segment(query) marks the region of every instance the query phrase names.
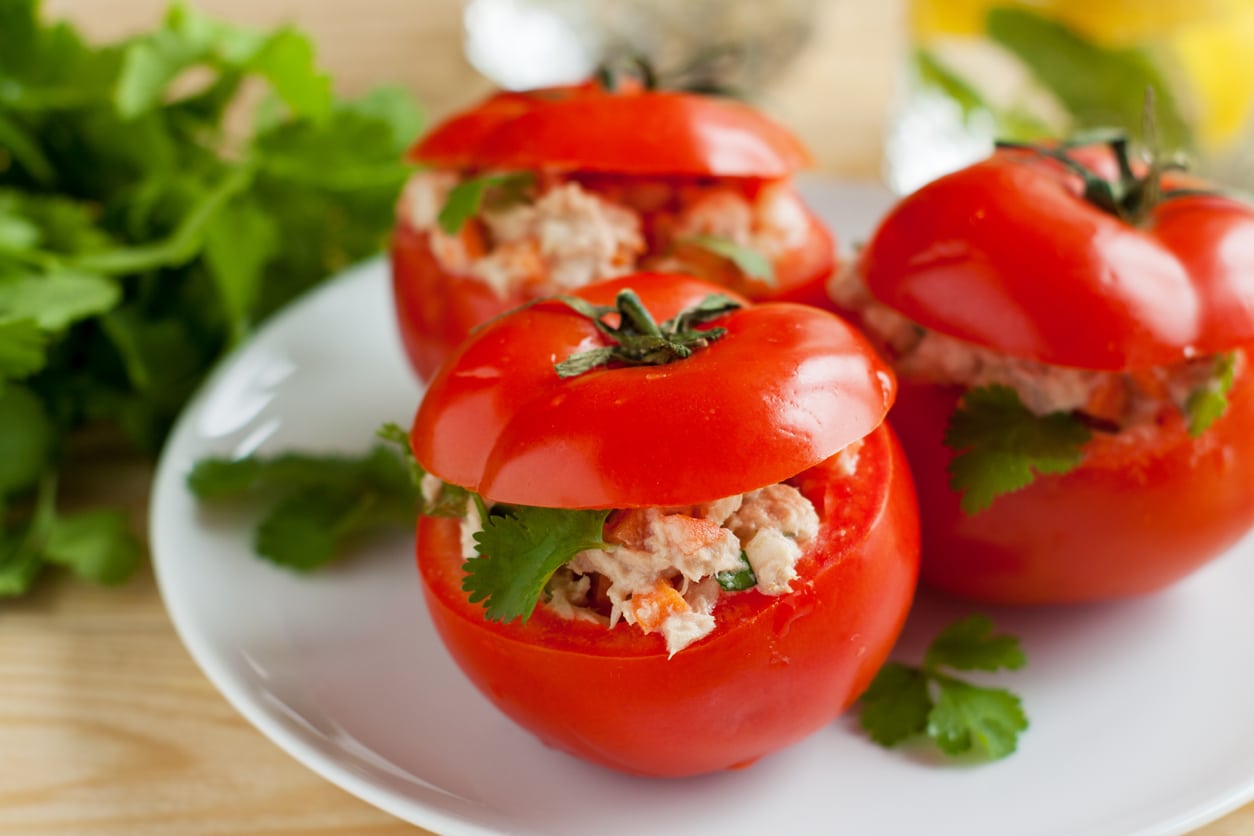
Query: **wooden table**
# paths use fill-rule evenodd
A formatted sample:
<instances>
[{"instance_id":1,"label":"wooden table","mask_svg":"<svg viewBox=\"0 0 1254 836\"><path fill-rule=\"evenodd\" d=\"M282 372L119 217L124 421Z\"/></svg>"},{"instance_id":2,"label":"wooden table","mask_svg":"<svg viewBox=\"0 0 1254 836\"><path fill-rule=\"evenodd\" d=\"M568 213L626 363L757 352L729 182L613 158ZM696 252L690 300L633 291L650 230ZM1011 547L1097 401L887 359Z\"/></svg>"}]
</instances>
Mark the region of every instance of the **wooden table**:
<instances>
[{"instance_id":1,"label":"wooden table","mask_svg":"<svg viewBox=\"0 0 1254 836\"><path fill-rule=\"evenodd\" d=\"M336 788L288 757L236 714L193 664L171 627L149 570L121 589L95 589L62 576L50 576L29 598L0 604L0 834L212 834L414 833L413 829ZM268 25L288 20L313 33L341 91L352 92L381 81L403 82L436 117L474 98L489 86L466 66L460 52L460 4L451 0L360 0L351 4L328 0L207 0L197 5L234 21ZM824 0L812 45L768 93L768 106L800 132L814 149L821 169L851 176L874 177L900 49L900 9L896 3ZM148 26L160 16L164 0L46 0L47 13L69 17L96 38L107 39ZM73 486L82 500L125 497L139 523L144 522L150 468L106 448L91 471L76 475ZM1253 804L1198 832L1207 836L1254 835Z\"/></svg>"}]
</instances>

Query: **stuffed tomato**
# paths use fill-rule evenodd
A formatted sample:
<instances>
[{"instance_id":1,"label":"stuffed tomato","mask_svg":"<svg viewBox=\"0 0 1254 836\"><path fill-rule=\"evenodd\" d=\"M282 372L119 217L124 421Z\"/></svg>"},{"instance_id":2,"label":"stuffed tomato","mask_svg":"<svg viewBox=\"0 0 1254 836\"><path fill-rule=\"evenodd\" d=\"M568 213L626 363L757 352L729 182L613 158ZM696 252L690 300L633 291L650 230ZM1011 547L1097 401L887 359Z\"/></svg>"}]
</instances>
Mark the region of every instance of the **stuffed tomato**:
<instances>
[{"instance_id":1,"label":"stuffed tomato","mask_svg":"<svg viewBox=\"0 0 1254 836\"><path fill-rule=\"evenodd\" d=\"M695 94L647 89L626 81L611 89L593 82L581 86L526 92L500 92L440 124L412 148L409 158L422 166L402 190L391 249L396 307L403 342L415 369L425 379L473 327L526 301L642 269L673 270L703 276L756 299L784 299L820 303L835 260L832 236L799 198L790 178L809 158L794 135L742 103Z\"/></svg>"},{"instance_id":2,"label":"stuffed tomato","mask_svg":"<svg viewBox=\"0 0 1254 836\"><path fill-rule=\"evenodd\" d=\"M892 377L860 335L830 313L791 303L752 304L705 282L674 275L639 274L582 288L570 297L540 301L495 320L461 346L431 382L410 433L414 454L424 469L428 507L418 526L418 564L431 618L457 664L497 707L548 745L608 767L649 776L683 776L739 767L803 738L832 720L867 687L902 628L918 572L918 519L912 483L896 439L883 420L895 392Z\"/></svg>"},{"instance_id":3,"label":"stuffed tomato","mask_svg":"<svg viewBox=\"0 0 1254 836\"><path fill-rule=\"evenodd\" d=\"M1004 603L1061 603L1133 596L1164 588L1223 552L1254 524L1254 381L1248 349L1254 337L1254 210L1181 172L1138 164L1117 138L1108 146L1002 148L985 161L934 182L902 200L881 224L853 269L832 285L839 306L852 311L894 364L901 389L893 417L918 485L923 529L922 579L931 585L965 598Z\"/></svg>"}]
</instances>

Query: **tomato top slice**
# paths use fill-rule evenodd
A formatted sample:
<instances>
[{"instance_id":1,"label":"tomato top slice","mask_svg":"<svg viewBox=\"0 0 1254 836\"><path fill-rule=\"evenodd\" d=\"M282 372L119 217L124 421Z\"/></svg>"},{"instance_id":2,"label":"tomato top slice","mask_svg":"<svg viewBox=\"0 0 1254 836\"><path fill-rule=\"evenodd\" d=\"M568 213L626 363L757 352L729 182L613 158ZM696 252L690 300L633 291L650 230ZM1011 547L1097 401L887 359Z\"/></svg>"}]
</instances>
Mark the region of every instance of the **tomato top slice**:
<instances>
[{"instance_id":1,"label":"tomato top slice","mask_svg":"<svg viewBox=\"0 0 1254 836\"><path fill-rule=\"evenodd\" d=\"M789 176L811 162L806 149L792 133L753 108L731 100L686 93L629 87L613 91L591 84L523 93L499 92L438 126L412 148L409 157L416 162L453 168L602 172L662 176L696 176L777 179Z\"/></svg>"},{"instance_id":2,"label":"tomato top slice","mask_svg":"<svg viewBox=\"0 0 1254 836\"><path fill-rule=\"evenodd\" d=\"M1184 194L1159 201L1137 227L1084 200L1082 178L1034 151L1004 149L984 161L935 181L902 200L881 224L862 254L861 268L873 296L927 328L1008 354L1058 365L1101 370L1132 369L1174 363L1198 354L1228 350L1254 339L1254 209L1216 194ZM1163 179L1163 191L1199 186L1196 181L1167 174Z\"/></svg>"},{"instance_id":3,"label":"tomato top slice","mask_svg":"<svg viewBox=\"0 0 1254 836\"><path fill-rule=\"evenodd\" d=\"M726 335L684 359L664 365L601 368L562 380L553 365L583 350L610 344L593 323L561 302L550 300L517 310L490 324L461 347L431 382L414 423L410 442L421 465L444 481L467 487L491 501L568 508L671 506L705 502L779 482L813 466L879 426L895 396L895 380L863 337L834 315L808 306L787 303L749 304L711 323L728 329ZM659 322L723 289L689 277L642 273L587 287L573 295L608 306L622 288L632 288Z\"/></svg>"}]
</instances>

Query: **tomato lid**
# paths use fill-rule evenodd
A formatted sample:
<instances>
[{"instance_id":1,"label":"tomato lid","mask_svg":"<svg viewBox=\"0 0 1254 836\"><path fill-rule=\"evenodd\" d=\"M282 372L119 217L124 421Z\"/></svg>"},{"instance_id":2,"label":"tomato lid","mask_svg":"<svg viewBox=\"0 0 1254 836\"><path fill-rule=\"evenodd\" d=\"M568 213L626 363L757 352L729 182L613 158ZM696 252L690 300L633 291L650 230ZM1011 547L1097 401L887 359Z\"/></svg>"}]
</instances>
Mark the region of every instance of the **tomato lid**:
<instances>
[{"instance_id":1,"label":"tomato lid","mask_svg":"<svg viewBox=\"0 0 1254 836\"><path fill-rule=\"evenodd\" d=\"M433 475L497 502L568 508L671 506L705 502L777 483L821 462L880 425L896 393L893 376L862 336L834 314L794 303L753 304L734 296L743 306L708 323L727 332L685 359L662 365L600 367L572 377L560 378L554 365L577 353L612 344L593 322L561 301L548 300L515 310L485 327L460 347L431 382L416 416L410 440L419 462ZM585 287L572 295L598 305L613 305L620 290L631 288L659 323L725 289L689 277L643 273Z\"/></svg>"},{"instance_id":2,"label":"tomato lid","mask_svg":"<svg viewBox=\"0 0 1254 836\"><path fill-rule=\"evenodd\" d=\"M1002 149L984 161L934 181L901 200L882 222L860 255L860 268L872 296L924 327L1002 353L1057 365L1098 370L1120 370L1172 364L1194 356L1228 350L1254 340L1254 210L1242 202L1200 189L1199 181L1168 172L1161 180L1163 197L1135 224L1086 200L1084 179L1052 159L1028 149Z\"/></svg>"},{"instance_id":3,"label":"tomato lid","mask_svg":"<svg viewBox=\"0 0 1254 836\"><path fill-rule=\"evenodd\" d=\"M786 177L811 163L807 150L790 131L749 106L733 100L680 92L649 90L634 85L612 92L592 82L582 85L521 93L501 92L446 120L417 142L409 152L410 159L421 163L457 168L596 172L664 176L704 176L776 179Z\"/></svg>"}]
</instances>

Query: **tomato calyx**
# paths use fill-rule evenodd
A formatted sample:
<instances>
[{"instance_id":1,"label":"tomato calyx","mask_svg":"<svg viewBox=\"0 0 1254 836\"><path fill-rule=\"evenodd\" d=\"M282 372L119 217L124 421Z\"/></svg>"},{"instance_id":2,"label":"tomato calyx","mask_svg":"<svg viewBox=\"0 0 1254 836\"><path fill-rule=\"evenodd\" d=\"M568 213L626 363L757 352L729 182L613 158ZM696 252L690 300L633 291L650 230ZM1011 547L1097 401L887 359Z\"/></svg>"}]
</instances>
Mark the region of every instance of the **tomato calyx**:
<instances>
[{"instance_id":1,"label":"tomato calyx","mask_svg":"<svg viewBox=\"0 0 1254 836\"><path fill-rule=\"evenodd\" d=\"M1085 201L1133 226L1141 226L1147 221L1158 204L1171 198L1217 193L1196 189L1163 187L1162 176L1169 171L1183 171L1187 167L1182 159L1164 156L1156 150L1150 150L1147 166L1133 165L1131 142L1123 131L1103 131L1083 134L1059 146L1003 141L996 143L999 149L1030 151L1060 163L1070 171L1080 177L1083 184L1082 195ZM1069 149L1098 144L1107 146L1118 168L1117 177L1105 177L1069 153Z\"/></svg>"},{"instance_id":2,"label":"tomato calyx","mask_svg":"<svg viewBox=\"0 0 1254 836\"><path fill-rule=\"evenodd\" d=\"M624 288L617 293L614 306L597 305L573 296L554 297L591 321L612 344L576 353L554 365L560 378L573 377L612 363L624 365L663 365L690 357L695 350L705 347L727 334L726 329L719 326L699 330L696 326L704 324L741 307L739 303L724 294L711 294L659 325L632 288ZM618 325L611 325L605 318L617 315Z\"/></svg>"},{"instance_id":3,"label":"tomato calyx","mask_svg":"<svg viewBox=\"0 0 1254 836\"><path fill-rule=\"evenodd\" d=\"M743 46L736 43L722 43L713 45L698 52L688 62L669 69L660 68L647 56L634 52L621 52L608 56L597 68L594 75L595 82L608 92L633 92L642 89L650 91L665 90L742 99L743 94L728 84L725 79L734 77L737 69L748 60Z\"/></svg>"}]
</instances>

